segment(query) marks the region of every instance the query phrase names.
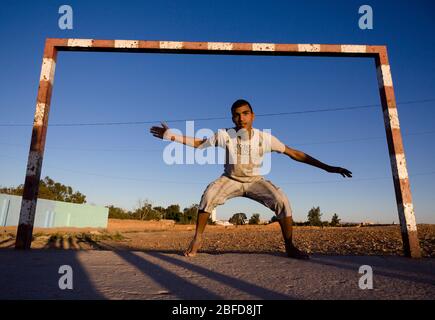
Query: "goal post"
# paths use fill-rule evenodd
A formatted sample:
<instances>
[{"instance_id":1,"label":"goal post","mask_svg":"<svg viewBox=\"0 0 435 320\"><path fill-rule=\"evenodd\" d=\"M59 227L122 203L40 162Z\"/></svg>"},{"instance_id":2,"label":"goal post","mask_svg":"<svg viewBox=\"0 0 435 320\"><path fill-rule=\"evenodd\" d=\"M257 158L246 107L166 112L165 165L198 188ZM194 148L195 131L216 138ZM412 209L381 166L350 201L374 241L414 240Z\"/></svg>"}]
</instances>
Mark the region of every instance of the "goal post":
<instances>
[{"instance_id":1,"label":"goal post","mask_svg":"<svg viewBox=\"0 0 435 320\"><path fill-rule=\"evenodd\" d=\"M395 97L390 65L386 46L378 45L300 44L248 43L226 42L196 42L174 41L118 40L76 39L47 38L45 44L35 111L23 193L15 247L17 249L30 249L31 245L39 185L45 146L51 100L58 51L122 52L133 53L211 54L236 55L304 56L351 57L374 58L390 159L404 252L405 256L416 258L421 256L410 186Z\"/></svg>"}]
</instances>

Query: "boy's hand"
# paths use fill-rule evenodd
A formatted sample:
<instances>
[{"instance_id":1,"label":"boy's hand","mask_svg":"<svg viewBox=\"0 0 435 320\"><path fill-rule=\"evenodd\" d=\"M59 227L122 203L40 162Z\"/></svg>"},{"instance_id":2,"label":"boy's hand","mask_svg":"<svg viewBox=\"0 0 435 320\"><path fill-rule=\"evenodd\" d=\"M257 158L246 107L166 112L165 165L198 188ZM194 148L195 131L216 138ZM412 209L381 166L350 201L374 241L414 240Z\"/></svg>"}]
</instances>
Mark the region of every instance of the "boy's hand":
<instances>
[{"instance_id":1,"label":"boy's hand","mask_svg":"<svg viewBox=\"0 0 435 320\"><path fill-rule=\"evenodd\" d=\"M152 135L158 138L163 139L165 132L170 129L169 128L168 126L165 122L161 122L162 127L158 126L154 126L150 128L150 133L154 134Z\"/></svg>"},{"instance_id":2,"label":"boy's hand","mask_svg":"<svg viewBox=\"0 0 435 320\"><path fill-rule=\"evenodd\" d=\"M344 177L352 177L352 172L344 168L338 167L329 167L327 171L331 173L338 173L340 174Z\"/></svg>"}]
</instances>

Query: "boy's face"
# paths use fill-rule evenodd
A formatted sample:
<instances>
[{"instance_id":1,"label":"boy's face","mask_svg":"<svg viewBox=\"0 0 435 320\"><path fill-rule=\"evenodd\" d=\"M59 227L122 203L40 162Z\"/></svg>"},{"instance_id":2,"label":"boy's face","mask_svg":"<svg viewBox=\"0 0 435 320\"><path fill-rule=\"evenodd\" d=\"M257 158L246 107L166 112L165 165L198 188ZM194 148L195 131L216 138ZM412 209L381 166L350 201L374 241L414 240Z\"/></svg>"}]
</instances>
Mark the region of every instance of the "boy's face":
<instances>
[{"instance_id":1,"label":"boy's face","mask_svg":"<svg viewBox=\"0 0 435 320\"><path fill-rule=\"evenodd\" d=\"M242 129L240 128L249 129L249 131L252 127L252 124L255 118L255 114L250 110L249 106L245 105L235 108L232 114L232 118L233 122L236 126L237 130Z\"/></svg>"}]
</instances>

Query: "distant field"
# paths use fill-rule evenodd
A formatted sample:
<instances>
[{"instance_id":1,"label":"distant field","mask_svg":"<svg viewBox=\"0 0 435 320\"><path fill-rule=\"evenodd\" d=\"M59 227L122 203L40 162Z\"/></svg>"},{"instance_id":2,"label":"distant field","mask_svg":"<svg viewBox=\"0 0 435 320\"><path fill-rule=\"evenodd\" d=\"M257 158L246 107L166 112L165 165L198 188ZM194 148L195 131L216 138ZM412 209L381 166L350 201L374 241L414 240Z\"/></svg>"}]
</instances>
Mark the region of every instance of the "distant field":
<instances>
[{"instance_id":1,"label":"distant field","mask_svg":"<svg viewBox=\"0 0 435 320\"><path fill-rule=\"evenodd\" d=\"M112 249L145 250L180 252L187 247L194 233L195 225L175 225L172 220L152 221L122 220L109 219L108 229L73 228L35 229L32 248L39 249L44 248L97 250ZM295 227L294 240L299 247L311 253L318 253L332 255L403 255L400 231L400 226L377 226L375 227L344 227L330 228L308 227ZM279 226L276 222L269 225L228 227L208 225L205 231L202 252L212 253L239 252L257 253L266 252L285 252ZM423 256L428 257L435 257L435 225L421 224L417 229ZM0 248L13 248L15 240L16 227L1 227L0 232Z\"/></svg>"}]
</instances>

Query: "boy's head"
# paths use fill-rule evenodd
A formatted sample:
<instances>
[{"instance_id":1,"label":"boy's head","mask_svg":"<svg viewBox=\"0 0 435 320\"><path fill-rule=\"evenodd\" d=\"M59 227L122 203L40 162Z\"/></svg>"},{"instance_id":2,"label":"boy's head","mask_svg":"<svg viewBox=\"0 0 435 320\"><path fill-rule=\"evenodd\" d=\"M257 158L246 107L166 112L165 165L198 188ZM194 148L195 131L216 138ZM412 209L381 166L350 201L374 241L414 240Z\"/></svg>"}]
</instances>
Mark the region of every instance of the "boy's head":
<instances>
[{"instance_id":1,"label":"boy's head","mask_svg":"<svg viewBox=\"0 0 435 320\"><path fill-rule=\"evenodd\" d=\"M255 115L249 102L245 100L241 99L239 99L233 103L232 108L231 106L232 118L233 122L238 130L242 128L249 129L253 128L252 127L253 120L255 119Z\"/></svg>"}]
</instances>

